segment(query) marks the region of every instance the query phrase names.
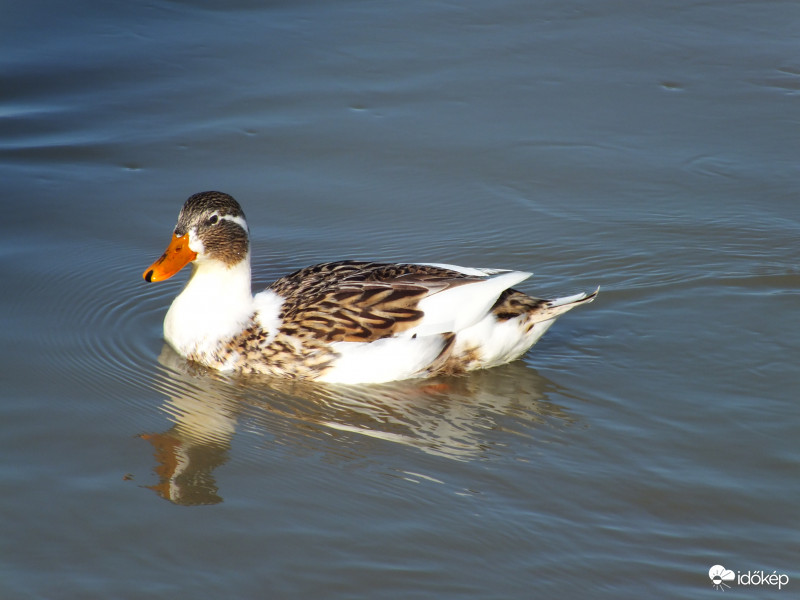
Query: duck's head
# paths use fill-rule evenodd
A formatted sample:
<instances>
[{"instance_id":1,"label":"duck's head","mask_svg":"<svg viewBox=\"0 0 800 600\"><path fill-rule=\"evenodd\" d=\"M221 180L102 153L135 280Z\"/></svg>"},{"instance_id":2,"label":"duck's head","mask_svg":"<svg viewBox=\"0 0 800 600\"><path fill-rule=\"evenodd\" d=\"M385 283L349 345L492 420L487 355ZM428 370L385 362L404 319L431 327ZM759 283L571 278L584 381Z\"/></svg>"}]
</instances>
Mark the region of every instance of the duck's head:
<instances>
[{"instance_id":1,"label":"duck's head","mask_svg":"<svg viewBox=\"0 0 800 600\"><path fill-rule=\"evenodd\" d=\"M249 251L248 229L243 211L237 201L228 194L214 191L209 191L195 194L188 198L180 212L171 242L162 256L149 267L142 275L147 282L161 281L170 278L188 263L193 261L200 265L205 262L214 261L232 267L247 259Z\"/></svg>"}]
</instances>

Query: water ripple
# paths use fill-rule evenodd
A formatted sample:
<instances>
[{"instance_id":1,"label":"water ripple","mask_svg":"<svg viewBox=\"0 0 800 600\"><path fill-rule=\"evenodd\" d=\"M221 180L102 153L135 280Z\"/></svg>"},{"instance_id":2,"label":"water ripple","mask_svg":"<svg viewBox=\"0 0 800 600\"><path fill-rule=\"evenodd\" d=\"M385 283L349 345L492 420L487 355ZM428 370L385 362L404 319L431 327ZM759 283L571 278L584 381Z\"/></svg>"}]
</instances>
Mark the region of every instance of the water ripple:
<instances>
[{"instance_id":1,"label":"water ripple","mask_svg":"<svg viewBox=\"0 0 800 600\"><path fill-rule=\"evenodd\" d=\"M121 390L140 390L147 386L142 376L142 367L152 360L154 340L160 335L160 315L166 304L165 291L146 286L133 266L120 269L118 265L130 262L129 256L120 256L123 251L109 241L93 241L89 252L86 245L71 244L63 247L39 249L49 255L49 260L38 260L19 274L20 292L16 299L21 313L31 320L26 337L44 356L40 360L43 369L52 369L57 379L68 379L94 391L114 397L118 396ZM27 314L24 306L37 306L38 314Z\"/></svg>"}]
</instances>

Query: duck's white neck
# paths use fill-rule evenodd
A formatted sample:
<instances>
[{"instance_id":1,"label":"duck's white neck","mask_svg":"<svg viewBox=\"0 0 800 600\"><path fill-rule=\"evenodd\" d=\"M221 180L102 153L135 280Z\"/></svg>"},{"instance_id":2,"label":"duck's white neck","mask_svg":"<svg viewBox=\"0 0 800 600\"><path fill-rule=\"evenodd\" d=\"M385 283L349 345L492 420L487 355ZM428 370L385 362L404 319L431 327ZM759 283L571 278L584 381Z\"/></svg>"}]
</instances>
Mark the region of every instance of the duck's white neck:
<instances>
[{"instance_id":1,"label":"duck's white neck","mask_svg":"<svg viewBox=\"0 0 800 600\"><path fill-rule=\"evenodd\" d=\"M249 254L232 268L217 260L198 260L192 264L192 274L183 291L176 297L167 313L164 323L164 335L166 340L179 354L205 363L224 342L243 329L254 313L251 285L250 258Z\"/></svg>"}]
</instances>

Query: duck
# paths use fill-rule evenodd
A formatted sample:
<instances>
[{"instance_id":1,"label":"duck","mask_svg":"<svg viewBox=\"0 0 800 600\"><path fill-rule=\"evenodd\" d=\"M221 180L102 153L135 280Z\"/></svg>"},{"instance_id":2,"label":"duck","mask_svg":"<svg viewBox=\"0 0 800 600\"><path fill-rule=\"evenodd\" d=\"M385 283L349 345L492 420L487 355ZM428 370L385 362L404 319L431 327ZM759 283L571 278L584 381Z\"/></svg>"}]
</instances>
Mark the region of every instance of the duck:
<instances>
[{"instance_id":1,"label":"duck","mask_svg":"<svg viewBox=\"0 0 800 600\"><path fill-rule=\"evenodd\" d=\"M191 195L182 206L167 249L142 275L147 283L167 280L191 263L191 276L168 309L163 324L164 339L182 358L222 372L255 374L339 384L366 384L445 375L455 375L512 362L529 350L564 312L593 301L600 290L552 299L535 298L513 288L533 274L525 271L467 267L436 263L393 263L345 260L308 266L283 277L255 295L251 291L250 233L243 209L231 195L214 190Z\"/></svg>"}]
</instances>

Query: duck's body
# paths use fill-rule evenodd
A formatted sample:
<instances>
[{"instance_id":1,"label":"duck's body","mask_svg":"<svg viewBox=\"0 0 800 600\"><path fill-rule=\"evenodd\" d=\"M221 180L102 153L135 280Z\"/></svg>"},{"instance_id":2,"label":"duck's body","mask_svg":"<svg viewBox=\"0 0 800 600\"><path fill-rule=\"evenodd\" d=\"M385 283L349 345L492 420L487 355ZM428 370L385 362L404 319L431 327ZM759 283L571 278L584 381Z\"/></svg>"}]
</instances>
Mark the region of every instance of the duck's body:
<instances>
[{"instance_id":1,"label":"duck's body","mask_svg":"<svg viewBox=\"0 0 800 600\"><path fill-rule=\"evenodd\" d=\"M216 369L345 383L379 382L456 373L503 364L517 358L526 352L561 314L582 303L592 302L597 292L552 300L535 299L510 288L532 275L528 273L427 264L387 264L351 261L326 263L306 268L280 279L254 297L251 292L248 231L243 212L233 197L217 192L206 192L190 197L182 209L170 248L143 276L150 282L168 278L192 260L194 269L187 285L168 310L164 325L165 338L178 353L191 360Z\"/></svg>"}]
</instances>

